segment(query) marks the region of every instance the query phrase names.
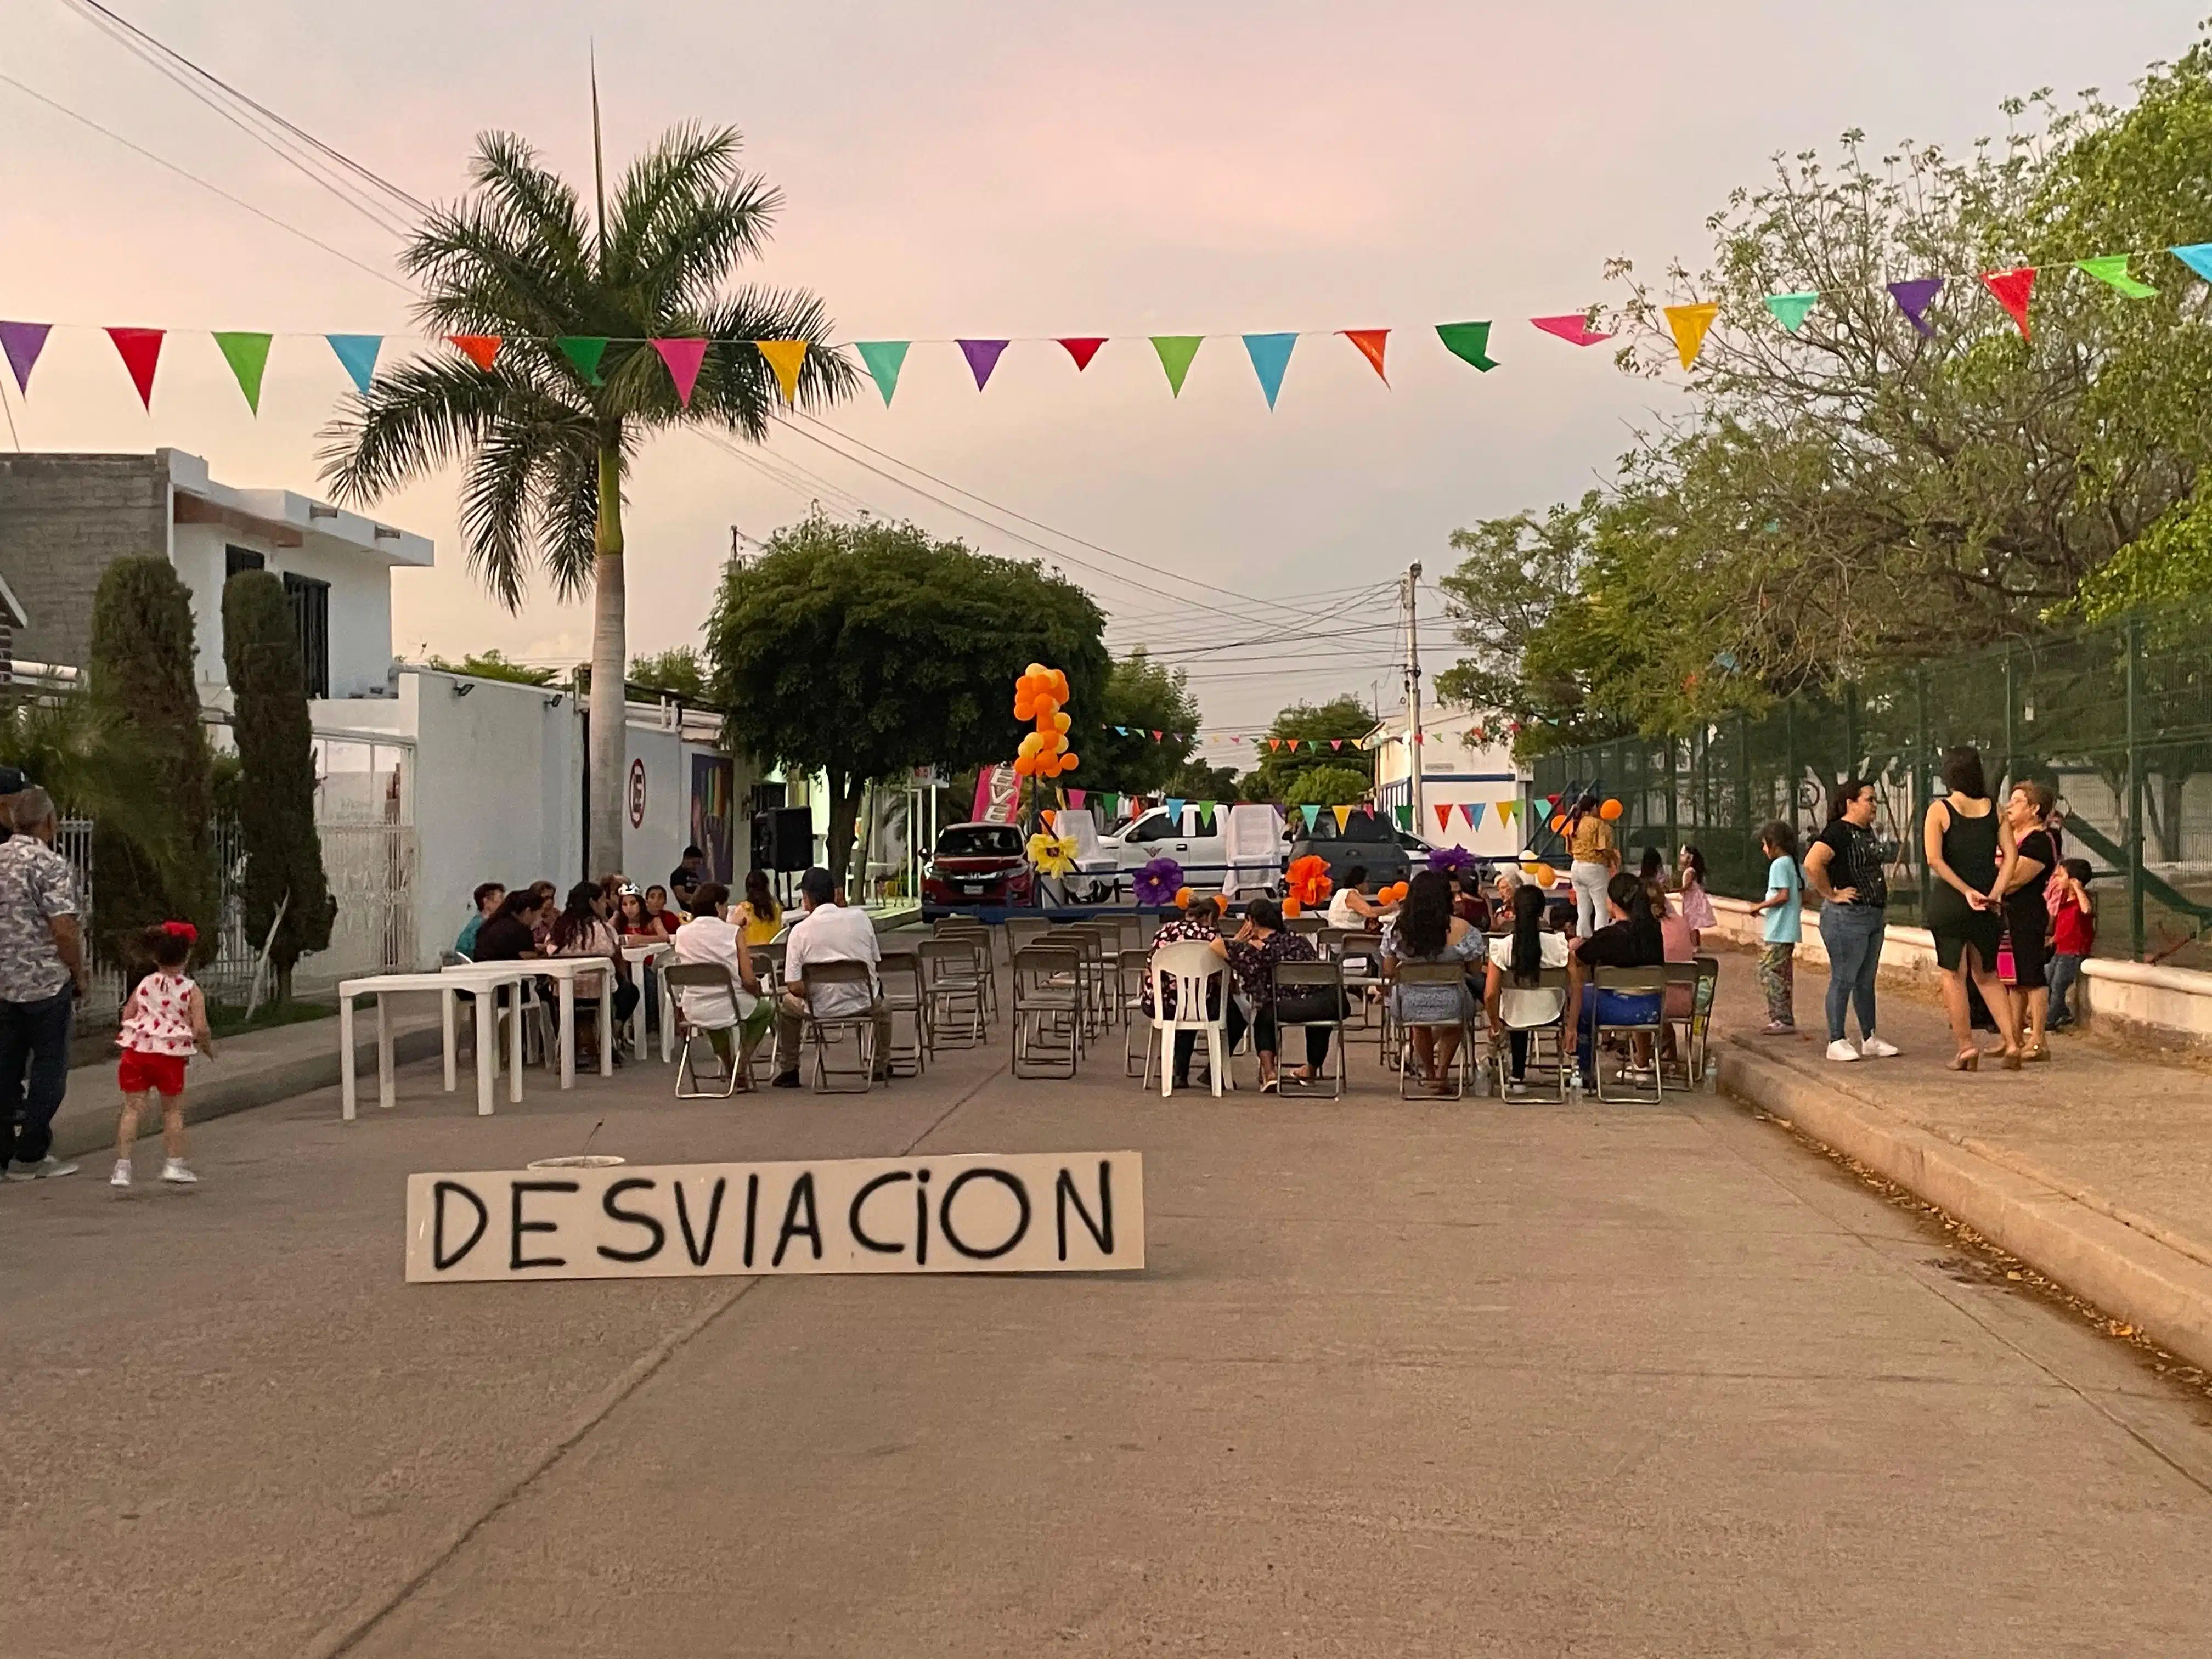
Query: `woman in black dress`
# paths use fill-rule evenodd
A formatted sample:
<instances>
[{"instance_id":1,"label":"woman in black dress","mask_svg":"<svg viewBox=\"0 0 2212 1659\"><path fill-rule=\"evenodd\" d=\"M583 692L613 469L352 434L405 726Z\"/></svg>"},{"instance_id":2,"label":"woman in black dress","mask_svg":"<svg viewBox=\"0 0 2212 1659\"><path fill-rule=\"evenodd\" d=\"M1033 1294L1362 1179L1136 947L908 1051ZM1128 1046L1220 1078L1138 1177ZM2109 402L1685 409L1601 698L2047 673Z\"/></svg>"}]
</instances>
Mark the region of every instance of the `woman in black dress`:
<instances>
[{"instance_id":1,"label":"woman in black dress","mask_svg":"<svg viewBox=\"0 0 2212 1659\"><path fill-rule=\"evenodd\" d=\"M1929 804L1923 823L1923 846L1930 886L1924 900L1924 921L1935 938L1944 1002L1959 1048L1948 1069L1977 1070L1981 1052L1972 1036L1966 986L1970 976L1978 986L1993 1015L2008 1006L2005 990L1994 969L2003 927L2002 902L2017 857L2010 828L1988 793L1981 757L1971 746L1947 750L1942 772L1948 793ZM2002 1054L2005 1069L2017 1070L2021 1062L2018 1043L2007 1030Z\"/></svg>"},{"instance_id":2,"label":"woman in black dress","mask_svg":"<svg viewBox=\"0 0 2212 1659\"><path fill-rule=\"evenodd\" d=\"M2022 1061L2047 1061L2051 1055L2045 1038L2049 994L2046 975L2051 918L2045 896L2047 879L2061 857L2057 834L2048 823L2057 798L2048 785L2033 780L2016 783L2006 799L2005 817L2016 844L2016 859L2004 897L2004 913L2011 939L2013 962L2007 1030L2008 1039L2021 1045Z\"/></svg>"}]
</instances>

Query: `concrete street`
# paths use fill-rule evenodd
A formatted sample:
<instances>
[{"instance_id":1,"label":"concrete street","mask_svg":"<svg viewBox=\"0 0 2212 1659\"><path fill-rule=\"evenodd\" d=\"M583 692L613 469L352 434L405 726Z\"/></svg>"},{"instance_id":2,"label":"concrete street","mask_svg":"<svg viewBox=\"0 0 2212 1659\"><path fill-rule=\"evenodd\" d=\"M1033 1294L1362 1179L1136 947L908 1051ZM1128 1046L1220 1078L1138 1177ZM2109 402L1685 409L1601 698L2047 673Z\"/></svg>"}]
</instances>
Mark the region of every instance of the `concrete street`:
<instances>
[{"instance_id":1,"label":"concrete street","mask_svg":"<svg viewBox=\"0 0 2212 1659\"><path fill-rule=\"evenodd\" d=\"M1364 1043L1345 1102L1285 1101L1251 1092L1160 1099L1121 1077L1118 1031L1075 1084L1013 1081L995 1041L861 1099L776 1094L679 1104L657 1062L559 1095L534 1071L525 1104L482 1121L423 1064L404 1073L398 1106L343 1126L331 1090L198 1127L199 1189L111 1194L100 1158L70 1181L0 1189L0 1395L7 1403L0 1654L32 1656L917 1655L2202 1655L2212 1617L2212 1412L2121 1346L2025 1291L1736 1103L1703 1095L1662 1108L1401 1102ZM1134 1146L1146 1155L1151 1267L1135 1276L870 1278L409 1286L400 1280L403 1178L411 1170L506 1168L577 1148L639 1162Z\"/></svg>"}]
</instances>

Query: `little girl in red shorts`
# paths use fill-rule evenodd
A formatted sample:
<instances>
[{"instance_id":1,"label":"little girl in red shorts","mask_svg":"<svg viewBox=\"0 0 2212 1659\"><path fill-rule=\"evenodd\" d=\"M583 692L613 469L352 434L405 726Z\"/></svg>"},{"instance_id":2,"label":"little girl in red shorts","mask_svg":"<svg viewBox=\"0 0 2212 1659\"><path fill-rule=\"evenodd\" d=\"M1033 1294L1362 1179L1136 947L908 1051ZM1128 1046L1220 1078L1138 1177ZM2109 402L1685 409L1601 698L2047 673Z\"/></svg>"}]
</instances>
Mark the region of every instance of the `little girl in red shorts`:
<instances>
[{"instance_id":1,"label":"little girl in red shorts","mask_svg":"<svg viewBox=\"0 0 2212 1659\"><path fill-rule=\"evenodd\" d=\"M184 1161L182 1100L186 1059L197 1049L212 1057L215 1052L201 990L184 971L198 935L191 923L171 921L147 929L140 942L156 969L139 982L126 1005L117 1042L122 1050L117 1077L123 1097L116 1163L110 1185L126 1189L133 1183L131 1154L140 1113L154 1093L161 1095L166 1158L161 1180L190 1185L198 1179Z\"/></svg>"}]
</instances>

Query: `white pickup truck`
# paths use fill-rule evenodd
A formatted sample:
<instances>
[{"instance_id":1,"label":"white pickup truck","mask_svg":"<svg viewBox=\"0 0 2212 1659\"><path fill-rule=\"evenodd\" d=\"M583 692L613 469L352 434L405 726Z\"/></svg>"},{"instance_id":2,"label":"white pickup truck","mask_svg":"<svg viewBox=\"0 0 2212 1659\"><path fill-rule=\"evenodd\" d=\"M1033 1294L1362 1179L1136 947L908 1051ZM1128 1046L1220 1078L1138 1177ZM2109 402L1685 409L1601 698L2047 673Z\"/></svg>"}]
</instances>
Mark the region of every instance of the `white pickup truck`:
<instances>
[{"instance_id":1,"label":"white pickup truck","mask_svg":"<svg viewBox=\"0 0 2212 1659\"><path fill-rule=\"evenodd\" d=\"M1157 858L1171 857L1189 873L1191 886L1204 889L1224 887L1231 862L1231 812L1266 813L1272 831L1259 824L1245 825L1255 840L1268 842L1265 858L1255 861L1255 846L1248 842L1239 857L1239 887L1269 887L1282 868L1282 819L1272 808L1219 805L1209 818L1195 805L1183 803L1178 817L1171 817L1165 805L1147 809L1116 835L1099 838L1096 857L1102 863L1109 860L1126 878ZM1085 871L1096 867L1086 860Z\"/></svg>"}]
</instances>

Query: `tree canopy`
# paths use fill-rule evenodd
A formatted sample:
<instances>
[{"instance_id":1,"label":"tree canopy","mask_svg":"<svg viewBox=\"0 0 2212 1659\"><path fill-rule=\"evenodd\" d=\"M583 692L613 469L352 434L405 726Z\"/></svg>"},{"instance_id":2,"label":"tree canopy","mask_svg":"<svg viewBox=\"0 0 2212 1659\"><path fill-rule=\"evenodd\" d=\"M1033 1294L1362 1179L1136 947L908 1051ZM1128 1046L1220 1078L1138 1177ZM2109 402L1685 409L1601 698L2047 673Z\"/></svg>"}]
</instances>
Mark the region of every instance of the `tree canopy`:
<instances>
[{"instance_id":1,"label":"tree canopy","mask_svg":"<svg viewBox=\"0 0 2212 1659\"><path fill-rule=\"evenodd\" d=\"M1065 671L1071 688L1067 708L1084 732L1102 704L1110 671L1101 611L1079 587L1030 563L977 554L957 541L936 540L914 524L836 522L818 513L775 533L757 558L728 564L706 635L710 694L725 708L725 738L764 765L827 776L831 801L828 851L833 871L842 871L865 785L932 763L956 769L1012 758L1024 731L1011 713L1013 683L1031 660ZM1066 782L1089 787L1088 732L1073 750L1082 763Z\"/></svg>"},{"instance_id":2,"label":"tree canopy","mask_svg":"<svg viewBox=\"0 0 2212 1659\"><path fill-rule=\"evenodd\" d=\"M1166 793L1195 749L1200 715L1197 700L1188 688L1187 671L1158 665L1142 647L1112 662L1093 731L1077 726L1088 775L1076 784L1127 794L1151 795ZM1127 726L1131 735L1122 738L1112 728ZM1155 730L1164 734L1158 742L1152 737Z\"/></svg>"},{"instance_id":3,"label":"tree canopy","mask_svg":"<svg viewBox=\"0 0 2212 1659\"><path fill-rule=\"evenodd\" d=\"M1372 775L1372 763L1366 752L1356 747L1353 740L1364 738L1376 724L1370 710L1355 697L1346 694L1317 705L1302 702L1280 710L1271 724L1266 738L1255 743L1257 764L1241 781L1242 794L1247 800L1279 801L1288 798L1295 781L1305 773L1326 766L1352 770L1363 777L1358 795L1365 795Z\"/></svg>"},{"instance_id":4,"label":"tree canopy","mask_svg":"<svg viewBox=\"0 0 2212 1659\"><path fill-rule=\"evenodd\" d=\"M1349 805L1365 801L1371 788L1371 774L1362 770L1337 764L1333 756L1327 763L1304 770L1292 780L1284 799L1287 805Z\"/></svg>"},{"instance_id":5,"label":"tree canopy","mask_svg":"<svg viewBox=\"0 0 2212 1659\"><path fill-rule=\"evenodd\" d=\"M695 647L678 647L651 656L633 659L628 677L633 684L695 702L706 701L706 667Z\"/></svg>"}]
</instances>

